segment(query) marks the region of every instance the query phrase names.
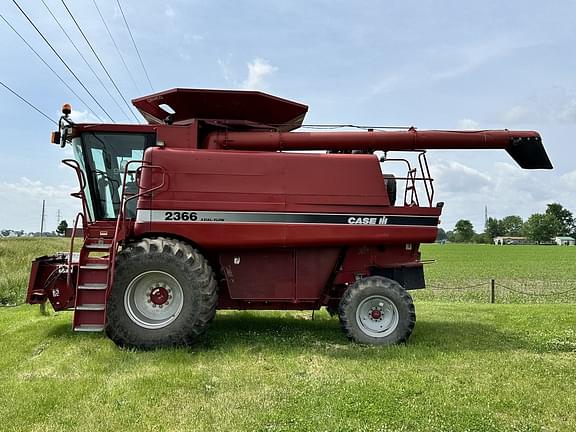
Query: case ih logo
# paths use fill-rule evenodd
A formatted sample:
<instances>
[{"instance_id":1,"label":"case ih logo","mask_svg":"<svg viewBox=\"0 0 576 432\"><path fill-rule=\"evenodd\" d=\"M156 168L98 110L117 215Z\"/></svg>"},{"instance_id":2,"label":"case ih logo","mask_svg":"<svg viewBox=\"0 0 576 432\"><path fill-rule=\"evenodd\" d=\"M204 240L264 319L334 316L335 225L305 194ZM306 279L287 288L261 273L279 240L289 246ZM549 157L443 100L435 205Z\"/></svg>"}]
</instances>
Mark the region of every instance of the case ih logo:
<instances>
[{"instance_id":1,"label":"case ih logo","mask_svg":"<svg viewBox=\"0 0 576 432\"><path fill-rule=\"evenodd\" d=\"M385 225L387 222L387 218L384 216L380 216L378 217L349 217L347 222L349 223L347 224L354 224L375 225Z\"/></svg>"}]
</instances>

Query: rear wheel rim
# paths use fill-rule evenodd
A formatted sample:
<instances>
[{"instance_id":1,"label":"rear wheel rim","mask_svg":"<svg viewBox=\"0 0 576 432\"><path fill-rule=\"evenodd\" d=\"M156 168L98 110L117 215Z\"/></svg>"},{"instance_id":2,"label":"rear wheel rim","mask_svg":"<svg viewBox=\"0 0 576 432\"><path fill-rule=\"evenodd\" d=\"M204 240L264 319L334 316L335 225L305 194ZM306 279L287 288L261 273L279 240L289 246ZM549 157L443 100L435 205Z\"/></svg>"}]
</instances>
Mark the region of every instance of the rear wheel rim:
<instances>
[{"instance_id":1,"label":"rear wheel rim","mask_svg":"<svg viewBox=\"0 0 576 432\"><path fill-rule=\"evenodd\" d=\"M184 301L182 288L180 284L174 277L167 273L162 271L148 271L136 276L129 284L125 292L124 299L124 304L127 315L134 323L141 327L149 329L159 329L167 326L177 319L182 309Z\"/></svg>"},{"instance_id":2,"label":"rear wheel rim","mask_svg":"<svg viewBox=\"0 0 576 432\"><path fill-rule=\"evenodd\" d=\"M356 322L361 331L370 337L381 338L386 337L393 333L397 327L399 322L399 313L395 304L387 297L379 295L373 295L361 301L356 310Z\"/></svg>"}]
</instances>

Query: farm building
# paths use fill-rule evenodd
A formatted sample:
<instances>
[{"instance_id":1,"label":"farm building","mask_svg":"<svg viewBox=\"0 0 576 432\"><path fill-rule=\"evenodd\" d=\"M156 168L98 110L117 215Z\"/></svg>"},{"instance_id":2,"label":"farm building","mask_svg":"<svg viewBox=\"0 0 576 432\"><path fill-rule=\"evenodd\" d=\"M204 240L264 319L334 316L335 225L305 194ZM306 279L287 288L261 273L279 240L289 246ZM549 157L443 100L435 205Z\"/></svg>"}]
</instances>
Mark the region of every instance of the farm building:
<instances>
[{"instance_id":1,"label":"farm building","mask_svg":"<svg viewBox=\"0 0 576 432\"><path fill-rule=\"evenodd\" d=\"M498 236L493 239L495 245L507 245L522 244L526 244L530 243L528 239L526 237L504 236Z\"/></svg>"},{"instance_id":2,"label":"farm building","mask_svg":"<svg viewBox=\"0 0 576 432\"><path fill-rule=\"evenodd\" d=\"M574 246L576 241L573 237L563 236L558 236L554 238L555 243L562 246Z\"/></svg>"}]
</instances>

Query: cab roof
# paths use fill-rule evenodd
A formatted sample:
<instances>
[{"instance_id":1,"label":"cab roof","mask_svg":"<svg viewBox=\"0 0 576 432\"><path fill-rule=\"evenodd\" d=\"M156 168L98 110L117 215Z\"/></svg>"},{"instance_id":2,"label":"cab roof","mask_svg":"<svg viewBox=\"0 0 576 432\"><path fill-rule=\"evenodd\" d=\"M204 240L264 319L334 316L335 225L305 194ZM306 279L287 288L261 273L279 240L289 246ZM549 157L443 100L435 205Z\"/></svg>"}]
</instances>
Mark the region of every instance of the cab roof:
<instances>
[{"instance_id":1,"label":"cab roof","mask_svg":"<svg viewBox=\"0 0 576 432\"><path fill-rule=\"evenodd\" d=\"M141 113L150 124L162 124L170 114L173 123L187 121L195 119L252 123L271 126L283 131L287 131L299 128L303 121L309 106L256 91L197 89L190 89L176 88L132 100L133 104Z\"/></svg>"}]
</instances>

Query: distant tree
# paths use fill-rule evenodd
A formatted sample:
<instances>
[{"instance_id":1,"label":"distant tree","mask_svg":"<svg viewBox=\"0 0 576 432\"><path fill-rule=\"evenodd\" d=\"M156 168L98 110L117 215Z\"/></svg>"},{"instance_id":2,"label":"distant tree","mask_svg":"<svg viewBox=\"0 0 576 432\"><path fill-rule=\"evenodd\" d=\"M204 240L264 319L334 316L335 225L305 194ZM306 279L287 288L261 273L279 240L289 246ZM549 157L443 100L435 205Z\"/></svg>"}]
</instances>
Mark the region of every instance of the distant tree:
<instances>
[{"instance_id":1,"label":"distant tree","mask_svg":"<svg viewBox=\"0 0 576 432\"><path fill-rule=\"evenodd\" d=\"M62 220L58 226L56 230L57 234L61 235L61 236L65 235L66 231L67 227L68 229L68 224L66 220Z\"/></svg>"},{"instance_id":2,"label":"distant tree","mask_svg":"<svg viewBox=\"0 0 576 432\"><path fill-rule=\"evenodd\" d=\"M468 242L472 241L475 233L472 223L468 220L459 220L455 226L455 233L456 241L461 242Z\"/></svg>"},{"instance_id":3,"label":"distant tree","mask_svg":"<svg viewBox=\"0 0 576 432\"><path fill-rule=\"evenodd\" d=\"M524 222L520 216L513 215L507 216L500 221L502 230L503 230L503 235L510 236L521 236Z\"/></svg>"},{"instance_id":4,"label":"distant tree","mask_svg":"<svg viewBox=\"0 0 576 432\"><path fill-rule=\"evenodd\" d=\"M475 244L476 243L482 244L491 243L492 240L491 239L486 233L474 233L474 235L472 240Z\"/></svg>"},{"instance_id":5,"label":"distant tree","mask_svg":"<svg viewBox=\"0 0 576 432\"><path fill-rule=\"evenodd\" d=\"M490 218L486 221L485 232L486 237L490 239L490 243L496 237L504 235L505 231L504 230L502 221L495 218Z\"/></svg>"},{"instance_id":6,"label":"distant tree","mask_svg":"<svg viewBox=\"0 0 576 432\"><path fill-rule=\"evenodd\" d=\"M547 209L545 214L553 216L559 223L561 227L559 231L556 235L561 235L566 236L574 233L575 229L575 220L571 212L558 203L552 203L547 205Z\"/></svg>"},{"instance_id":7,"label":"distant tree","mask_svg":"<svg viewBox=\"0 0 576 432\"><path fill-rule=\"evenodd\" d=\"M436 239L436 241L442 241L447 240L447 235L444 229L440 228L439 227Z\"/></svg>"},{"instance_id":8,"label":"distant tree","mask_svg":"<svg viewBox=\"0 0 576 432\"><path fill-rule=\"evenodd\" d=\"M524 234L531 240L538 242L545 242L549 241L554 237L558 235L562 228L561 224L556 217L548 213L543 214L532 214L524 224Z\"/></svg>"},{"instance_id":9,"label":"distant tree","mask_svg":"<svg viewBox=\"0 0 576 432\"><path fill-rule=\"evenodd\" d=\"M446 240L450 242L454 242L456 241L456 237L454 232L452 231L447 231L446 234Z\"/></svg>"}]
</instances>

